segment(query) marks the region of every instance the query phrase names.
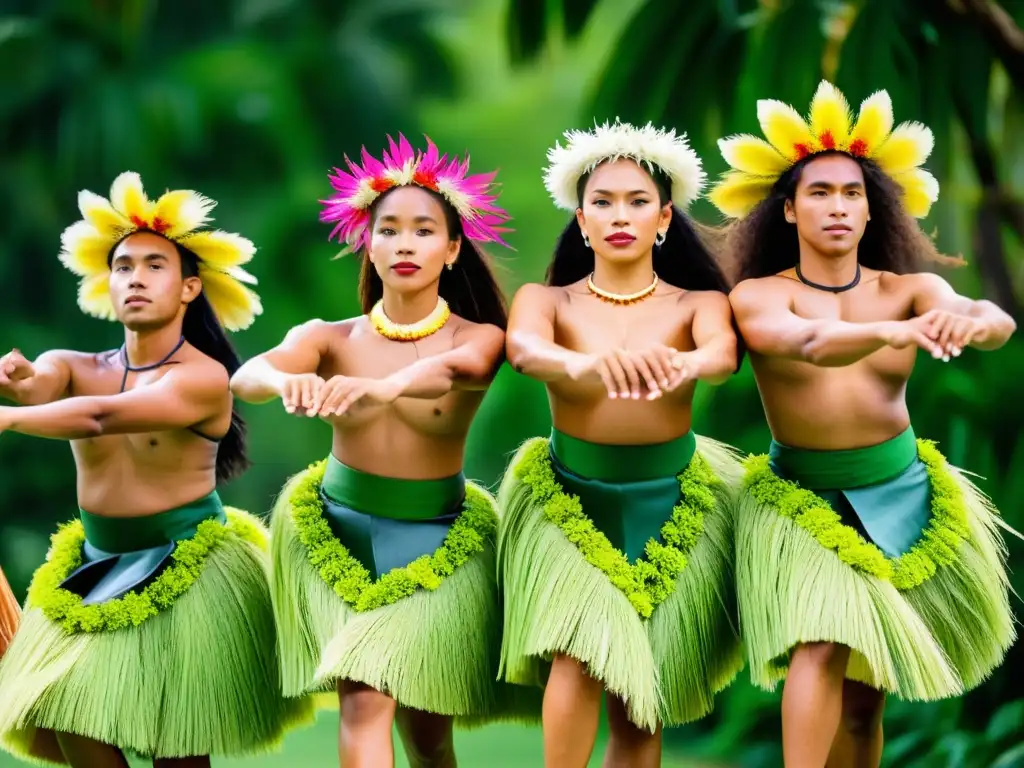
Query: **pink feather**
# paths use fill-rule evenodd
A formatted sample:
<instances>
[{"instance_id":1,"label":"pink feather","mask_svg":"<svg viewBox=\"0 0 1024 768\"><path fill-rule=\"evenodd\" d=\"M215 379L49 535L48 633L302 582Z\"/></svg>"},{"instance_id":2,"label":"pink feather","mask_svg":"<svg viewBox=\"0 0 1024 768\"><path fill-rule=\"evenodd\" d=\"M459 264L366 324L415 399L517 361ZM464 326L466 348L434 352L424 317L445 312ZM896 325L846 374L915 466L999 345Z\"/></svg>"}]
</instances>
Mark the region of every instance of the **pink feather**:
<instances>
[{"instance_id":1,"label":"pink feather","mask_svg":"<svg viewBox=\"0 0 1024 768\"><path fill-rule=\"evenodd\" d=\"M381 160L372 157L363 146L361 153L361 165L344 156L348 172L335 167L328 179L336 194L321 202L320 220L325 223L336 223L328 238L338 240L354 248L368 248L371 239L369 207L392 183L384 177L387 172L400 170L412 160L415 177L432 189L442 186L449 187L469 201L470 213L462 217L463 230L468 239L479 242L493 242L509 247L499 233L512 231L503 225L509 221L508 213L497 205L498 196L493 187L497 171L468 176L470 158L468 154L462 159L442 154L430 138L425 136L426 152L417 152L400 132L397 144L389 134ZM368 180L371 186L371 194L363 193L364 183Z\"/></svg>"}]
</instances>

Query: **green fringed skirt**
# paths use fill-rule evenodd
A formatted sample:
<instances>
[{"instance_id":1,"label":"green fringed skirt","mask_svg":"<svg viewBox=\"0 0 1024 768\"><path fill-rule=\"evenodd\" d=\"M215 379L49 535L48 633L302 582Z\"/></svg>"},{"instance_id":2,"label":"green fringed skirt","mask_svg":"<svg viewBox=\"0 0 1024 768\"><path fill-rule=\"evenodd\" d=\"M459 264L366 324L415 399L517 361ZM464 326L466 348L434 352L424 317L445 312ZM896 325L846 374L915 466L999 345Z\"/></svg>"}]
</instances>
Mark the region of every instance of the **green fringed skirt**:
<instances>
[{"instance_id":1,"label":"green fringed skirt","mask_svg":"<svg viewBox=\"0 0 1024 768\"><path fill-rule=\"evenodd\" d=\"M512 687L497 682L501 611L495 576L496 507L489 493L460 476L427 481L395 479L360 472L329 457L291 478L277 502L272 521L272 583L285 694L293 696L330 690L340 681L360 682L391 696L402 706L456 717L460 725L479 724L496 718L517 717Z\"/></svg>"},{"instance_id":2,"label":"green fringed skirt","mask_svg":"<svg viewBox=\"0 0 1024 768\"><path fill-rule=\"evenodd\" d=\"M733 449L691 433L666 444L639 446L595 445L555 431L550 441L540 437L526 442L512 461L500 489L499 576L503 584L505 607L501 674L509 683L544 687L554 655L564 654L581 661L609 692L623 700L634 724L653 732L659 723L674 725L698 719L712 711L715 694L726 687L742 667L734 595L732 506L742 470Z\"/></svg>"},{"instance_id":3,"label":"green fringed skirt","mask_svg":"<svg viewBox=\"0 0 1024 768\"><path fill-rule=\"evenodd\" d=\"M997 528L1005 527L991 503L957 468L951 466L931 442L916 440L911 429L873 448L839 451L806 451L773 444L770 455L750 457L746 465L745 492L737 511L736 549L737 585L742 631L754 684L770 690L785 676L793 649L801 643L832 642L852 648L846 677L908 700L934 700L957 695L982 683L1000 663L1016 636L1010 607L1005 545Z\"/></svg>"},{"instance_id":4,"label":"green fringed skirt","mask_svg":"<svg viewBox=\"0 0 1024 768\"><path fill-rule=\"evenodd\" d=\"M3 656L17 628L20 614L20 610L2 570L0 570L0 659Z\"/></svg>"},{"instance_id":5,"label":"green fringed skirt","mask_svg":"<svg viewBox=\"0 0 1024 768\"><path fill-rule=\"evenodd\" d=\"M54 535L47 559L34 576L20 627L0 666L0 743L17 757L52 762L57 754L55 732L78 734L151 759L214 755L246 755L274 748L288 726L313 715L307 699L288 700L282 695L275 651L275 630L267 576L266 531L258 520L239 510L223 507L216 492L191 504L160 514L136 518L108 518L82 512L80 519L65 525Z\"/></svg>"}]
</instances>

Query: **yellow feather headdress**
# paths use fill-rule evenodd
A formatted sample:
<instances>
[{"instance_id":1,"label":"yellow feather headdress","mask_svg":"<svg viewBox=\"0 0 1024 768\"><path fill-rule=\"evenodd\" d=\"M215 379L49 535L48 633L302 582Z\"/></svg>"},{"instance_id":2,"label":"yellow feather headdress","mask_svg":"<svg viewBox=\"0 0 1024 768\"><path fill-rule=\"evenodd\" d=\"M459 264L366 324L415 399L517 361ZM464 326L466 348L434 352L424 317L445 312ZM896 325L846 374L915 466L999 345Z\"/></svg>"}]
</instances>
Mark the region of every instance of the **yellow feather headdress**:
<instances>
[{"instance_id":1,"label":"yellow feather headdress","mask_svg":"<svg viewBox=\"0 0 1024 768\"><path fill-rule=\"evenodd\" d=\"M878 91L862 102L856 121L843 94L829 82L821 81L811 103L807 121L792 107L777 100L758 100L757 115L766 141L751 135L739 135L719 140L720 151L733 170L726 172L709 193L709 198L726 216L737 218L743 217L767 196L778 179L799 160L819 152L833 150L872 160L902 188L904 207L915 217L924 217L938 197L939 185L934 176L920 167L932 151L934 139L930 129L918 122L905 122L895 127L891 100L886 90Z\"/></svg>"},{"instance_id":2,"label":"yellow feather headdress","mask_svg":"<svg viewBox=\"0 0 1024 768\"><path fill-rule=\"evenodd\" d=\"M62 249L59 257L64 266L82 278L78 294L79 307L86 313L107 320L116 319L109 289L108 255L116 243L133 232L144 230L156 232L192 251L198 258L198 268L204 291L217 317L226 329L233 331L246 329L263 310L258 294L244 284L257 284L257 279L240 266L251 260L256 250L251 241L236 234L200 228L212 219L208 215L217 203L191 190L168 191L155 201L148 200L138 173L124 172L112 182L109 200L87 190L79 192L78 203L83 219L69 226L61 236Z\"/></svg>"}]
</instances>

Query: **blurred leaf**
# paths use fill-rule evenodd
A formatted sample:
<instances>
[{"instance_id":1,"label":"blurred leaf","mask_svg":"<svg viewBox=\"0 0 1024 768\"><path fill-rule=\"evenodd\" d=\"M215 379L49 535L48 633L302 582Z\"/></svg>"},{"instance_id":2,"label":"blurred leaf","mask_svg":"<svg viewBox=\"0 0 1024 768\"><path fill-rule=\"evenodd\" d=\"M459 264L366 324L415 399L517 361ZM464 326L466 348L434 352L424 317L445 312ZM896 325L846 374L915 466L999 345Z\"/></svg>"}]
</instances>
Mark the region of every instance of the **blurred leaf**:
<instances>
[{"instance_id":1,"label":"blurred leaf","mask_svg":"<svg viewBox=\"0 0 1024 768\"><path fill-rule=\"evenodd\" d=\"M598 3L594 0L561 0L563 15L563 21L566 34L569 39L574 39L582 32L587 22Z\"/></svg>"},{"instance_id":2,"label":"blurred leaf","mask_svg":"<svg viewBox=\"0 0 1024 768\"><path fill-rule=\"evenodd\" d=\"M506 26L506 38L512 60L516 62L522 62L535 56L541 49L546 39L549 19L547 0L509 0L507 5Z\"/></svg>"},{"instance_id":3,"label":"blurred leaf","mask_svg":"<svg viewBox=\"0 0 1024 768\"><path fill-rule=\"evenodd\" d=\"M1024 765L1024 743L1021 743L999 755L991 764L990 768L1019 768L1019 766Z\"/></svg>"},{"instance_id":4,"label":"blurred leaf","mask_svg":"<svg viewBox=\"0 0 1024 768\"><path fill-rule=\"evenodd\" d=\"M985 735L990 742L998 742L1024 730L1024 699L1017 699L1003 705L992 717L988 724Z\"/></svg>"},{"instance_id":5,"label":"blurred leaf","mask_svg":"<svg viewBox=\"0 0 1024 768\"><path fill-rule=\"evenodd\" d=\"M931 734L923 731L912 731L893 738L887 739L883 755L885 765L899 766L904 765L914 756L925 752L931 740Z\"/></svg>"}]
</instances>

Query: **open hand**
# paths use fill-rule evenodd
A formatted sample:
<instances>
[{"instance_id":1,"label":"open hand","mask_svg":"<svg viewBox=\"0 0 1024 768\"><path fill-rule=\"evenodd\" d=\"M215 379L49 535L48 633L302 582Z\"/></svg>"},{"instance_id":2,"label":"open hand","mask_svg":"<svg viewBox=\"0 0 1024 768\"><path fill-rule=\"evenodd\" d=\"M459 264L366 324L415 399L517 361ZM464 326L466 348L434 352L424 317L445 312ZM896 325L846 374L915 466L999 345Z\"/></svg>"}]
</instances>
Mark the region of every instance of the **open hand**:
<instances>
[{"instance_id":1,"label":"open hand","mask_svg":"<svg viewBox=\"0 0 1024 768\"><path fill-rule=\"evenodd\" d=\"M399 386L389 379L372 379L355 377L335 376L325 382L313 404L310 415L323 417L343 415L354 407L379 404L386 404L394 401L399 395Z\"/></svg>"},{"instance_id":2,"label":"open hand","mask_svg":"<svg viewBox=\"0 0 1024 768\"><path fill-rule=\"evenodd\" d=\"M317 374L287 374L284 378L280 390L280 394L284 407L288 413L304 413L311 416L315 415L311 410L325 381Z\"/></svg>"}]
</instances>

